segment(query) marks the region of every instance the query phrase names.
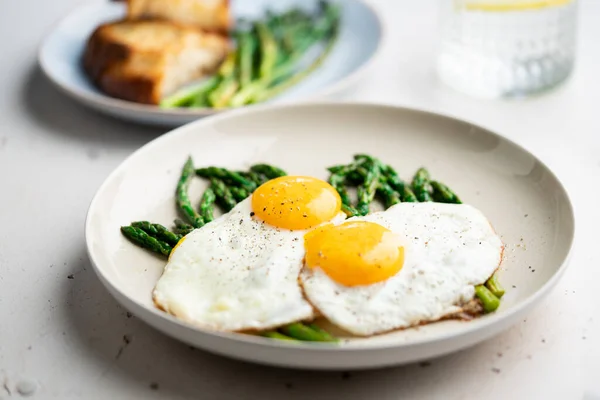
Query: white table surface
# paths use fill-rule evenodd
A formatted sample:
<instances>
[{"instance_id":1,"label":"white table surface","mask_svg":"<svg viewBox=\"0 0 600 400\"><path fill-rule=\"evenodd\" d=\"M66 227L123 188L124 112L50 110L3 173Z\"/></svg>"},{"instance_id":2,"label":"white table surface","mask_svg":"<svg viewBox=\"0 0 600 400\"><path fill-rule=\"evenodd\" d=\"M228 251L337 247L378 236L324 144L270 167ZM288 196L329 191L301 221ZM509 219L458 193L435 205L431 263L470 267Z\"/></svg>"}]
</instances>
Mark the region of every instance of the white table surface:
<instances>
[{"instance_id":1,"label":"white table surface","mask_svg":"<svg viewBox=\"0 0 600 400\"><path fill-rule=\"evenodd\" d=\"M29 392L34 399L226 399L283 398L408 399L600 399L600 307L597 300L600 277L600 190L600 0L582 1L578 61L575 73L566 85L544 96L523 101L505 102L476 100L453 92L438 83L432 69L435 46L437 1L371 0L386 20L389 37L372 73L348 97L353 100L391 103L442 111L480 123L521 143L547 163L565 183L574 201L577 220L577 247L571 266L554 291L529 317L505 333L471 349L426 363L382 370L346 374L284 370L241 363L194 350L151 329L121 308L101 285L91 269L84 247L83 224L89 202L102 181L130 152L166 131L124 123L93 113L58 93L36 68L36 48L53 23L82 1L74 0L23 0L3 2L0 13L1 58L0 78L0 399L20 398Z\"/></svg>"}]
</instances>

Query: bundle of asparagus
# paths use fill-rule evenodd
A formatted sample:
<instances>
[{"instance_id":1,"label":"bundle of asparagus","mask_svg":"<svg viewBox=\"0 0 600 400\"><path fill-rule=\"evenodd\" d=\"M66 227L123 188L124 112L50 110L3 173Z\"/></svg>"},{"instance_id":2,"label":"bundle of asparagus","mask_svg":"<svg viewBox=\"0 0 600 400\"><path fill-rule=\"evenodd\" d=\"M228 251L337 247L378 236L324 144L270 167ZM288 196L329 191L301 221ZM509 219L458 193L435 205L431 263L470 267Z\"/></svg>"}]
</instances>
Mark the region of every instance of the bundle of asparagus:
<instances>
[{"instance_id":1,"label":"bundle of asparagus","mask_svg":"<svg viewBox=\"0 0 600 400\"><path fill-rule=\"evenodd\" d=\"M340 22L340 8L328 2L320 1L318 12L314 15L298 9L293 9L281 14L268 12L265 19L253 22L241 21L238 25L242 27L234 33L236 47L221 65L216 75L193 87L184 89L162 100L160 105L164 108L187 107L210 107L215 108L238 107L248 104L263 102L280 94L305 78L320 66L329 54L336 40ZM320 43L325 45L319 56L306 67L302 69L302 62L308 51Z\"/></svg>"}]
</instances>

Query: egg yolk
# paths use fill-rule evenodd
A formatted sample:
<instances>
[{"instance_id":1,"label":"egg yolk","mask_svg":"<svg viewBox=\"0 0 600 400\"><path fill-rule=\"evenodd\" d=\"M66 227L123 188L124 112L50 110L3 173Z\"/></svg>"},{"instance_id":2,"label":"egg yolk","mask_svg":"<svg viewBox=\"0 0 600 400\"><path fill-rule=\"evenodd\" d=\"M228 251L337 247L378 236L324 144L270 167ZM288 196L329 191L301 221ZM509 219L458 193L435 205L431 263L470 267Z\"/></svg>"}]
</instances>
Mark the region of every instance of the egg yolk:
<instances>
[{"instance_id":1,"label":"egg yolk","mask_svg":"<svg viewBox=\"0 0 600 400\"><path fill-rule=\"evenodd\" d=\"M291 230L302 230L314 227L330 220L341 211L341 200L339 194L331 185L324 181L313 177L297 176L283 176L266 182L255 190L252 196L252 210L258 218L273 226Z\"/></svg>"},{"instance_id":2,"label":"egg yolk","mask_svg":"<svg viewBox=\"0 0 600 400\"><path fill-rule=\"evenodd\" d=\"M312 268L320 267L331 279L345 286L368 285L383 281L391 277L400 271L404 262L404 248L399 237L389 230L378 224L364 221L351 221L336 226L329 224L311 231L305 235L306 264Z\"/></svg>"}]
</instances>

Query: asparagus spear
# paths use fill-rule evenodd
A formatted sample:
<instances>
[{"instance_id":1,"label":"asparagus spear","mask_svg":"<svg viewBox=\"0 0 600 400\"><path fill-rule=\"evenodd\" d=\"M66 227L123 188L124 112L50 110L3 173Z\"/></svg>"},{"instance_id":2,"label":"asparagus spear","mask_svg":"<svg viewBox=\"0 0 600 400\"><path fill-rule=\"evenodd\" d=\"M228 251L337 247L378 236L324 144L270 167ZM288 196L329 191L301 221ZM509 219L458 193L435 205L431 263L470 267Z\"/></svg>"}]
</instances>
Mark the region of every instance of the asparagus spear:
<instances>
[{"instance_id":1,"label":"asparagus spear","mask_svg":"<svg viewBox=\"0 0 600 400\"><path fill-rule=\"evenodd\" d=\"M400 194L401 199L404 192L404 189L406 185L404 181L402 181L395 170L389 165L385 165L382 172L385 177L387 182L393 190Z\"/></svg>"},{"instance_id":2,"label":"asparagus spear","mask_svg":"<svg viewBox=\"0 0 600 400\"><path fill-rule=\"evenodd\" d=\"M180 90L160 101L159 106L163 108L173 108L189 106L197 106L197 99L204 96L216 87L219 81L219 76L213 76L194 86Z\"/></svg>"},{"instance_id":3,"label":"asparagus spear","mask_svg":"<svg viewBox=\"0 0 600 400\"><path fill-rule=\"evenodd\" d=\"M249 85L253 77L254 73L253 69L254 65L254 57L257 47L257 41L252 31L240 33L238 41L239 55L238 62L240 86L241 89Z\"/></svg>"},{"instance_id":4,"label":"asparagus spear","mask_svg":"<svg viewBox=\"0 0 600 400\"><path fill-rule=\"evenodd\" d=\"M252 82L237 93L231 100L229 105L233 107L238 107L253 102L258 102L263 101L278 95L299 82L308 76L321 65L330 53L337 38L337 33L339 29L339 9L333 6L328 8L324 16L315 24L320 29L313 29L313 33L308 35L303 31L297 32L298 43L294 43L294 50L285 61L276 66L269 80L262 79ZM329 41L321 55L307 68L303 71L296 73L298 61L301 59L307 49L329 35Z\"/></svg>"},{"instance_id":5,"label":"asparagus spear","mask_svg":"<svg viewBox=\"0 0 600 400\"><path fill-rule=\"evenodd\" d=\"M495 311L499 307L500 303L499 298L492 293L488 288L483 285L476 285L475 290L476 296L481 300L484 311L487 313Z\"/></svg>"},{"instance_id":6,"label":"asparagus spear","mask_svg":"<svg viewBox=\"0 0 600 400\"><path fill-rule=\"evenodd\" d=\"M332 37L325 49L309 67L299 72L292 75L287 79L267 89L256 94L252 101L256 103L263 102L279 95L300 82L306 78L319 68L327 58L332 50L336 41L335 42L335 37Z\"/></svg>"},{"instance_id":7,"label":"asparagus spear","mask_svg":"<svg viewBox=\"0 0 600 400\"><path fill-rule=\"evenodd\" d=\"M215 178L211 178L211 187L215 194L217 201L224 207L225 211L229 211L234 208L237 203L229 189L223 181Z\"/></svg>"},{"instance_id":8,"label":"asparagus spear","mask_svg":"<svg viewBox=\"0 0 600 400\"><path fill-rule=\"evenodd\" d=\"M229 188L236 202L240 202L249 196L249 194L245 189L238 187L234 186L230 186Z\"/></svg>"},{"instance_id":9,"label":"asparagus spear","mask_svg":"<svg viewBox=\"0 0 600 400\"><path fill-rule=\"evenodd\" d=\"M267 82L271 80L274 67L277 59L278 53L277 45L273 34L267 25L261 22L258 22L254 25L260 41L260 45L261 55L259 69L259 75L260 79Z\"/></svg>"},{"instance_id":10,"label":"asparagus spear","mask_svg":"<svg viewBox=\"0 0 600 400\"><path fill-rule=\"evenodd\" d=\"M163 256L168 256L173 248L167 243L157 239L151 236L142 230L142 229L131 226L124 226L120 228L123 235L133 242L141 247L145 248Z\"/></svg>"},{"instance_id":11,"label":"asparagus spear","mask_svg":"<svg viewBox=\"0 0 600 400\"><path fill-rule=\"evenodd\" d=\"M185 236L193 231L195 229L192 227L188 228L174 228L173 231L178 234L182 236L182 237Z\"/></svg>"},{"instance_id":12,"label":"asparagus spear","mask_svg":"<svg viewBox=\"0 0 600 400\"><path fill-rule=\"evenodd\" d=\"M227 56L225 60L218 69L218 74L221 80L217 87L208 95L208 101L210 105L216 108L220 108L225 106L238 89L239 84L236 78L236 69L237 51L232 51Z\"/></svg>"},{"instance_id":13,"label":"asparagus spear","mask_svg":"<svg viewBox=\"0 0 600 400\"><path fill-rule=\"evenodd\" d=\"M334 187L339 194L341 199L342 204L348 208L348 209L354 213L354 211L358 212L354 210L351 204L351 200L349 195L345 187L345 175L339 173L335 173L330 175L329 182L333 188Z\"/></svg>"},{"instance_id":14,"label":"asparagus spear","mask_svg":"<svg viewBox=\"0 0 600 400\"><path fill-rule=\"evenodd\" d=\"M155 238L165 242L172 246L174 246L181 240L182 236L172 232L167 228L159 224L153 223L146 221L137 221L130 224L132 225L130 226L141 229L149 235Z\"/></svg>"},{"instance_id":15,"label":"asparagus spear","mask_svg":"<svg viewBox=\"0 0 600 400\"><path fill-rule=\"evenodd\" d=\"M231 98L235 95L239 88L239 83L235 77L230 77L223 80L221 84L208 96L208 100L210 105L215 108L222 108L226 107Z\"/></svg>"},{"instance_id":16,"label":"asparagus spear","mask_svg":"<svg viewBox=\"0 0 600 400\"><path fill-rule=\"evenodd\" d=\"M310 66L302 71L294 74L284 81L273 86L268 89L256 94L253 100L255 102L260 102L265 101L279 95L293 86L294 86L307 77L320 67L331 52L336 42L339 29L339 11L338 7L330 6L327 13L327 17L322 24L329 24L324 28L324 32L321 33L329 36L327 44L324 50ZM309 47L314 43L314 39L308 39L307 47ZM287 71L282 71L279 73L285 76ZM317 38L320 39L319 33L316 33Z\"/></svg>"},{"instance_id":17,"label":"asparagus spear","mask_svg":"<svg viewBox=\"0 0 600 400\"><path fill-rule=\"evenodd\" d=\"M385 207L388 208L392 206L401 202L399 193L394 190L387 182L380 180L379 184L377 188L377 193L382 197Z\"/></svg>"},{"instance_id":18,"label":"asparagus spear","mask_svg":"<svg viewBox=\"0 0 600 400\"><path fill-rule=\"evenodd\" d=\"M276 331L266 331L261 333L262 336L274 339L283 340L294 341L297 340L293 338L280 333Z\"/></svg>"},{"instance_id":19,"label":"asparagus spear","mask_svg":"<svg viewBox=\"0 0 600 400\"><path fill-rule=\"evenodd\" d=\"M330 173L335 174L340 173L344 174L347 173L347 169L349 168L349 165L343 164L338 164L340 165L336 165L328 167L327 169Z\"/></svg>"},{"instance_id":20,"label":"asparagus spear","mask_svg":"<svg viewBox=\"0 0 600 400\"><path fill-rule=\"evenodd\" d=\"M206 224L214 219L213 214L213 205L216 200L216 196L214 191L212 187L208 187L210 188L205 189L200 201L199 210L200 214L203 218Z\"/></svg>"},{"instance_id":21,"label":"asparagus spear","mask_svg":"<svg viewBox=\"0 0 600 400\"><path fill-rule=\"evenodd\" d=\"M486 287L499 299L505 294L505 290L499 282L496 273L494 273L488 280L485 284Z\"/></svg>"},{"instance_id":22,"label":"asparagus spear","mask_svg":"<svg viewBox=\"0 0 600 400\"><path fill-rule=\"evenodd\" d=\"M285 171L277 167L267 164L256 164L251 166L250 171L259 174L263 175L270 179L272 179L283 176L288 175Z\"/></svg>"},{"instance_id":23,"label":"asparagus spear","mask_svg":"<svg viewBox=\"0 0 600 400\"><path fill-rule=\"evenodd\" d=\"M407 185L406 185L402 194L402 200L405 202L418 202L418 200L411 188Z\"/></svg>"},{"instance_id":24,"label":"asparagus spear","mask_svg":"<svg viewBox=\"0 0 600 400\"><path fill-rule=\"evenodd\" d=\"M432 199L437 202L450 203L460 204L462 203L458 196L447 186L437 181L430 181L431 185L433 189Z\"/></svg>"},{"instance_id":25,"label":"asparagus spear","mask_svg":"<svg viewBox=\"0 0 600 400\"><path fill-rule=\"evenodd\" d=\"M237 172L237 173L256 184L256 186L259 186L266 182L269 179L265 176L252 171L245 171L243 172Z\"/></svg>"},{"instance_id":26,"label":"asparagus spear","mask_svg":"<svg viewBox=\"0 0 600 400\"><path fill-rule=\"evenodd\" d=\"M328 342L337 341L337 339L333 338L329 334L325 335L301 323L293 323L280 328L280 331L286 335L295 339L305 341L311 341Z\"/></svg>"},{"instance_id":27,"label":"asparagus spear","mask_svg":"<svg viewBox=\"0 0 600 400\"><path fill-rule=\"evenodd\" d=\"M195 173L193 162L191 157L188 158L182 170L180 178L178 183L176 192L177 204L179 208L193 227L198 228L204 225L204 222L202 218L194 209L191 204L187 191L190 183Z\"/></svg>"},{"instance_id":28,"label":"asparagus spear","mask_svg":"<svg viewBox=\"0 0 600 400\"><path fill-rule=\"evenodd\" d=\"M309 324L307 324L309 328L324 336L323 337L330 338L330 341L338 341L338 339L333 336L328 332L317 325L313 323Z\"/></svg>"},{"instance_id":29,"label":"asparagus spear","mask_svg":"<svg viewBox=\"0 0 600 400\"><path fill-rule=\"evenodd\" d=\"M228 184L233 185L238 185L249 191L253 191L257 187L256 183L237 172L231 171L227 169L223 168L213 167L209 167L205 168L201 168L196 170L196 174L201 177L208 178L215 178L223 181Z\"/></svg>"},{"instance_id":30,"label":"asparagus spear","mask_svg":"<svg viewBox=\"0 0 600 400\"><path fill-rule=\"evenodd\" d=\"M184 221L180 219L175 219L174 222L175 227L179 229L194 229L194 227L193 226L188 224Z\"/></svg>"},{"instance_id":31,"label":"asparagus spear","mask_svg":"<svg viewBox=\"0 0 600 400\"><path fill-rule=\"evenodd\" d=\"M420 168L416 172L412 182L412 188L417 198L420 202L433 201L430 194L432 190L430 182L430 175L428 171L424 168Z\"/></svg>"},{"instance_id":32,"label":"asparagus spear","mask_svg":"<svg viewBox=\"0 0 600 400\"><path fill-rule=\"evenodd\" d=\"M381 175L380 166L375 162L371 162L367 170L364 183L357 188L358 196L357 206L356 207L360 215L367 215L369 212L369 206L375 196L376 190L379 184L379 180Z\"/></svg>"},{"instance_id":33,"label":"asparagus spear","mask_svg":"<svg viewBox=\"0 0 600 400\"><path fill-rule=\"evenodd\" d=\"M309 33L312 28L312 21L309 19L302 21L300 21L293 26L288 26L285 30L282 35L282 45L283 49L287 52L290 57L300 50L306 50L300 48L299 44L303 37L305 38ZM302 44L308 44L304 40Z\"/></svg>"}]
</instances>

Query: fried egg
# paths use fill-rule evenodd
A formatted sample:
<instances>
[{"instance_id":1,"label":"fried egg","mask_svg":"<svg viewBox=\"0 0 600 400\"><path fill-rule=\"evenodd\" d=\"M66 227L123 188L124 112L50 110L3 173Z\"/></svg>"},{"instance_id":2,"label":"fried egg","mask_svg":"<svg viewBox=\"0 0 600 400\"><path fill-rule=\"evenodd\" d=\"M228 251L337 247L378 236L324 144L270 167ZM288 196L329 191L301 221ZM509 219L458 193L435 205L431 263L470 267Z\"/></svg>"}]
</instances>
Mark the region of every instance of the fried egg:
<instances>
[{"instance_id":1,"label":"fried egg","mask_svg":"<svg viewBox=\"0 0 600 400\"><path fill-rule=\"evenodd\" d=\"M225 331L262 330L314 317L314 309L304 297L298 282L298 276L303 264L304 252L304 235L311 229L328 222L336 223L346 218L341 211L340 195L326 182L312 177L286 176L269 181L256 189L252 195L239 203L229 212L185 236L172 251L167 264L153 291L153 300L158 307L189 323L206 328Z\"/></svg>"},{"instance_id":2,"label":"fried egg","mask_svg":"<svg viewBox=\"0 0 600 400\"><path fill-rule=\"evenodd\" d=\"M366 336L435 321L461 311L461 306L475 297L474 286L485 282L499 266L503 251L503 243L483 214L471 205L427 202L423 203L400 203L384 211L372 213L364 217L353 217L339 223L326 224L305 234L306 261L300 279L306 297L315 308L332 323L356 335Z\"/></svg>"}]
</instances>

